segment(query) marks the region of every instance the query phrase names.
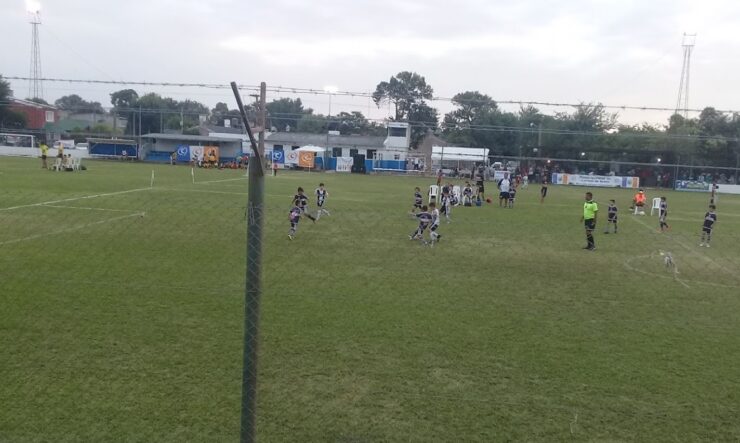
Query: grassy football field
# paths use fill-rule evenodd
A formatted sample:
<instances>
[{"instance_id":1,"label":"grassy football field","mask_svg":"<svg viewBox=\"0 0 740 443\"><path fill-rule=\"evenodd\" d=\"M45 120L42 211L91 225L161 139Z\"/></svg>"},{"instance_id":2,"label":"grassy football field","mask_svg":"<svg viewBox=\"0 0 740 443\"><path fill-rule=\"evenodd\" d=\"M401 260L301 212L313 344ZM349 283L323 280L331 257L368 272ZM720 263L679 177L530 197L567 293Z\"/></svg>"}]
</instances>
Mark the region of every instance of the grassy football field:
<instances>
[{"instance_id":1,"label":"grassy football field","mask_svg":"<svg viewBox=\"0 0 740 443\"><path fill-rule=\"evenodd\" d=\"M258 429L259 440L306 442L568 440L650 441L735 441L740 440L740 196L721 195L712 248L697 246L708 194L648 190L648 198L666 195L672 232L659 234L657 217L629 215L632 190L592 189L601 208L595 252L587 252L580 218L585 188L551 186L545 205L540 205L538 184L519 192L515 209L500 209L497 204L453 209L451 224L441 224L442 241L430 248L407 238L417 225L409 215L415 186L426 188L433 179L284 172L267 178ZM246 179L241 171L196 170L193 184L189 167L89 161L87 171L56 173L40 170L39 160L0 157L0 441L235 441L239 434L245 238ZM304 219L293 242L288 239L290 199L299 185L311 195L321 180L328 186L330 214L314 224ZM620 211L619 234L602 235L608 200L615 197ZM672 253L679 274L666 270L660 251Z\"/></svg>"}]
</instances>

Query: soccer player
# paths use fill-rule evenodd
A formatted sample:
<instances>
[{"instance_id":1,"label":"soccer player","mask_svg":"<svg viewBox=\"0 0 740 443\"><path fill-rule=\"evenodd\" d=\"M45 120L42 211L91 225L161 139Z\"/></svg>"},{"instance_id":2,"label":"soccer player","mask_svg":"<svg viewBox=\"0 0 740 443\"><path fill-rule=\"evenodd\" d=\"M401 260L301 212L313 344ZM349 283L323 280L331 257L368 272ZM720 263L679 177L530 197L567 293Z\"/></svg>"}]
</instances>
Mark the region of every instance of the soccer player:
<instances>
[{"instance_id":1,"label":"soccer player","mask_svg":"<svg viewBox=\"0 0 740 443\"><path fill-rule=\"evenodd\" d=\"M484 179L484 174L482 170L482 168L478 173L476 177L477 196L479 200L485 200Z\"/></svg>"},{"instance_id":2,"label":"soccer player","mask_svg":"<svg viewBox=\"0 0 740 443\"><path fill-rule=\"evenodd\" d=\"M451 186L447 185L442 188L441 207L441 213L445 215L447 223L450 223L451 207L452 207Z\"/></svg>"},{"instance_id":3,"label":"soccer player","mask_svg":"<svg viewBox=\"0 0 740 443\"><path fill-rule=\"evenodd\" d=\"M544 175L542 179L541 186L540 194L541 198L540 199L540 203L543 204L548 192L548 180L546 175Z\"/></svg>"},{"instance_id":4,"label":"soccer player","mask_svg":"<svg viewBox=\"0 0 740 443\"><path fill-rule=\"evenodd\" d=\"M432 242L438 242L442 235L436 232L440 224L440 211L436 208L436 204L432 201L429 205L429 208L431 216L430 237Z\"/></svg>"},{"instance_id":5,"label":"soccer player","mask_svg":"<svg viewBox=\"0 0 740 443\"><path fill-rule=\"evenodd\" d=\"M586 234L587 244L583 249L592 251L595 250L595 243L594 241L593 232L596 228L596 224L598 211L598 207L597 203L593 201L593 195L590 191L585 194L585 202L583 208L583 215L580 220L584 223Z\"/></svg>"},{"instance_id":6,"label":"soccer player","mask_svg":"<svg viewBox=\"0 0 740 443\"><path fill-rule=\"evenodd\" d=\"M513 209L514 205L517 191L517 187L516 186L512 186L509 191L508 196L508 207Z\"/></svg>"},{"instance_id":7,"label":"soccer player","mask_svg":"<svg viewBox=\"0 0 740 443\"><path fill-rule=\"evenodd\" d=\"M613 200L609 200L609 205L607 209L607 224L605 229L604 234L609 234L609 225L613 225L614 229L613 230L616 235L617 231L618 209L615 203L615 200L611 199Z\"/></svg>"},{"instance_id":8,"label":"soccer player","mask_svg":"<svg viewBox=\"0 0 740 443\"><path fill-rule=\"evenodd\" d=\"M292 240L297 232L298 224L302 214L302 210L300 206L294 204L289 213L290 229L288 235L289 239Z\"/></svg>"},{"instance_id":9,"label":"soccer player","mask_svg":"<svg viewBox=\"0 0 740 443\"><path fill-rule=\"evenodd\" d=\"M465 182L467 183L463 189L463 205L466 206L472 206L472 202L473 192L472 188L469 182Z\"/></svg>"},{"instance_id":10,"label":"soccer player","mask_svg":"<svg viewBox=\"0 0 740 443\"><path fill-rule=\"evenodd\" d=\"M430 224L432 220L432 215L428 211L428 206L424 205L419 213L415 214L416 217L419 221L419 225L417 228L409 237L410 240L423 240L423 234Z\"/></svg>"},{"instance_id":11,"label":"soccer player","mask_svg":"<svg viewBox=\"0 0 740 443\"><path fill-rule=\"evenodd\" d=\"M419 187L415 187L414 198L414 203L412 207L411 213L414 214L416 211L416 209L422 210L423 198L421 191Z\"/></svg>"},{"instance_id":12,"label":"soccer player","mask_svg":"<svg viewBox=\"0 0 740 443\"><path fill-rule=\"evenodd\" d=\"M324 183L320 183L318 188L315 191L317 199L317 210L316 219L318 220L323 212L327 215L330 215L329 211L323 207L326 200L328 196L328 192L325 188Z\"/></svg>"},{"instance_id":13,"label":"soccer player","mask_svg":"<svg viewBox=\"0 0 740 443\"><path fill-rule=\"evenodd\" d=\"M670 230L670 226L666 223L667 211L667 204L666 197L664 196L660 197L659 215L659 228L660 232L665 232L666 230Z\"/></svg>"},{"instance_id":14,"label":"soccer player","mask_svg":"<svg viewBox=\"0 0 740 443\"><path fill-rule=\"evenodd\" d=\"M709 248L710 246L711 237L714 225L717 221L717 216L715 212L716 208L715 205L709 205L709 211L705 213L703 225L702 229L701 242L699 246L705 246Z\"/></svg>"},{"instance_id":15,"label":"soccer player","mask_svg":"<svg viewBox=\"0 0 740 443\"><path fill-rule=\"evenodd\" d=\"M297 194L294 195L293 200L293 206L297 206L301 209L301 213L306 216L314 222L317 219L308 213L308 197L304 193L303 187L297 187Z\"/></svg>"},{"instance_id":16,"label":"soccer player","mask_svg":"<svg viewBox=\"0 0 740 443\"><path fill-rule=\"evenodd\" d=\"M500 192L499 199L499 207L505 207L508 203L509 193L511 185L511 182L508 177L508 173L505 173L503 178L498 182L498 187Z\"/></svg>"}]
</instances>

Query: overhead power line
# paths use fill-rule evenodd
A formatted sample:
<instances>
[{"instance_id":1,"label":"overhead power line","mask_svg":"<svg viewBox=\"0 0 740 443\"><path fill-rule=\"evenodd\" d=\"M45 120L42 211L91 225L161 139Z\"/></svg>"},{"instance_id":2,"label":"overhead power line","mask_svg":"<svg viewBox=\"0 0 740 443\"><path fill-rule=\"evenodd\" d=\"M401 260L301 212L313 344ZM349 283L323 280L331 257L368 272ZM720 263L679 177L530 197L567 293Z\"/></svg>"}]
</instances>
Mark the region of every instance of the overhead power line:
<instances>
[{"instance_id":1,"label":"overhead power line","mask_svg":"<svg viewBox=\"0 0 740 443\"><path fill-rule=\"evenodd\" d=\"M113 80L72 79L50 78L43 78L39 80L47 82L58 82L92 84L100 84L128 86L189 87L193 88L226 89L230 88L229 84L211 83L169 82L161 82ZM267 92L319 95L328 96L340 96L372 98L374 93L363 91L334 91L330 92L319 89L279 86L267 86ZM584 105L586 103L575 103L508 99L504 100L493 100L498 104L543 106L550 107L567 107L576 108ZM605 109L620 110L654 111L675 112L674 108L669 107L628 105L610 105L597 103ZM454 97L446 97L436 96L428 100L462 103L478 103L484 101L468 99L454 99ZM241 84L237 86L242 90L253 91L260 90L258 85ZM33 81L31 77L15 76L7 76L3 77L10 80ZM716 110L722 113L739 113L740 111L732 110ZM687 109L688 112L701 112L703 109ZM418 99L414 95L399 98Z\"/></svg>"}]
</instances>

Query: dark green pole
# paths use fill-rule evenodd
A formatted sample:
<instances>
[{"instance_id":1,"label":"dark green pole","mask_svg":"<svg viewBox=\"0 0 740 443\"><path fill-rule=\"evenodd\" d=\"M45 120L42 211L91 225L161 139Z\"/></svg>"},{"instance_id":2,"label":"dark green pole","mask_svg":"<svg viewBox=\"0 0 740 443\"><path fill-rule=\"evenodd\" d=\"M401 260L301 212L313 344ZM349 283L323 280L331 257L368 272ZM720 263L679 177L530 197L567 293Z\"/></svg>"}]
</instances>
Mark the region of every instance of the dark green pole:
<instances>
[{"instance_id":1,"label":"dark green pole","mask_svg":"<svg viewBox=\"0 0 740 443\"><path fill-rule=\"evenodd\" d=\"M256 437L255 427L258 357L259 329L259 312L261 293L261 272L264 207L264 173L263 164L266 88L265 82L261 83L257 126L259 130L259 138L257 142L250 127L236 83L231 84L245 129L251 142L252 152L249 163L247 214L246 276L242 389L240 441L244 443L253 443Z\"/></svg>"}]
</instances>

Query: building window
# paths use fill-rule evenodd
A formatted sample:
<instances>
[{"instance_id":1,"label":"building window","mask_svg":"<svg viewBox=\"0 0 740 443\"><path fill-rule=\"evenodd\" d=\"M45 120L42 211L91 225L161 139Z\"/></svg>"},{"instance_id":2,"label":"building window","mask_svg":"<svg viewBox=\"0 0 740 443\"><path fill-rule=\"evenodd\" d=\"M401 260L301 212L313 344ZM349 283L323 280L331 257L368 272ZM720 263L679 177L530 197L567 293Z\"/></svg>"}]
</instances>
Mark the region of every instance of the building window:
<instances>
[{"instance_id":1,"label":"building window","mask_svg":"<svg viewBox=\"0 0 740 443\"><path fill-rule=\"evenodd\" d=\"M332 156L333 158L342 157L342 148L334 147L332 149Z\"/></svg>"},{"instance_id":2,"label":"building window","mask_svg":"<svg viewBox=\"0 0 740 443\"><path fill-rule=\"evenodd\" d=\"M400 160L400 156L399 154L395 154L394 156L394 160L398 160L396 161Z\"/></svg>"},{"instance_id":3,"label":"building window","mask_svg":"<svg viewBox=\"0 0 740 443\"><path fill-rule=\"evenodd\" d=\"M354 156L358 155L358 149L350 149L350 156L352 157L356 157Z\"/></svg>"},{"instance_id":4,"label":"building window","mask_svg":"<svg viewBox=\"0 0 740 443\"><path fill-rule=\"evenodd\" d=\"M277 145L273 145L273 150L283 150L283 145L279 145L275 144Z\"/></svg>"},{"instance_id":5,"label":"building window","mask_svg":"<svg viewBox=\"0 0 740 443\"><path fill-rule=\"evenodd\" d=\"M406 137L406 128L393 127L389 127L389 136L392 137Z\"/></svg>"},{"instance_id":6,"label":"building window","mask_svg":"<svg viewBox=\"0 0 740 443\"><path fill-rule=\"evenodd\" d=\"M300 146L291 146L291 150L294 151L300 148Z\"/></svg>"},{"instance_id":7,"label":"building window","mask_svg":"<svg viewBox=\"0 0 740 443\"><path fill-rule=\"evenodd\" d=\"M54 112L52 111L45 111L45 122L50 123L54 123L55 119L54 118Z\"/></svg>"}]
</instances>

